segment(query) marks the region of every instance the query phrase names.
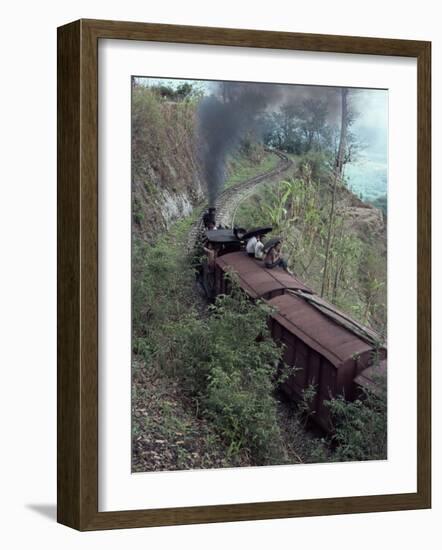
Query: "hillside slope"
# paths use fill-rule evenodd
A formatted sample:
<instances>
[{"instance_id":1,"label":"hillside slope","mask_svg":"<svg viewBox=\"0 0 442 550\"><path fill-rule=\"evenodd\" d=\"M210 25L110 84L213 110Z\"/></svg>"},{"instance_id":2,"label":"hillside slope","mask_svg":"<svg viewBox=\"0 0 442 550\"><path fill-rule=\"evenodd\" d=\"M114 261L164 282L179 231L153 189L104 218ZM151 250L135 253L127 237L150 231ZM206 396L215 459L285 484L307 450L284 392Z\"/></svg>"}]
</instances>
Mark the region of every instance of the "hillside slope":
<instances>
[{"instance_id":1,"label":"hillside slope","mask_svg":"<svg viewBox=\"0 0 442 550\"><path fill-rule=\"evenodd\" d=\"M136 84L133 88L132 115L132 206L133 230L135 235L147 240L168 229L173 222L190 214L196 204L202 202L204 195L203 184L198 167L196 146L194 141L196 119L194 102L191 98L176 102L165 100L153 90Z\"/></svg>"}]
</instances>

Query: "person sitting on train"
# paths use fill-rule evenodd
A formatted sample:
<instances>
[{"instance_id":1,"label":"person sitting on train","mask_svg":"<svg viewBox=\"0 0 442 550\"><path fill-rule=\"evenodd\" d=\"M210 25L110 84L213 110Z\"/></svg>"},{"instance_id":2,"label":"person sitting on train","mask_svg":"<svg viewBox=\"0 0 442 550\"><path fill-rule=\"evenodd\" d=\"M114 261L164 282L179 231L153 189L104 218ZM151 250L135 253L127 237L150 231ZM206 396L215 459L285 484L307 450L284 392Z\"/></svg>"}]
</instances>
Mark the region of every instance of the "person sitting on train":
<instances>
[{"instance_id":1,"label":"person sitting on train","mask_svg":"<svg viewBox=\"0 0 442 550\"><path fill-rule=\"evenodd\" d=\"M264 256L264 250L263 252L264 245L262 241L261 235L257 235L257 241L255 247L255 254L254 252L255 259L262 260Z\"/></svg>"},{"instance_id":2,"label":"person sitting on train","mask_svg":"<svg viewBox=\"0 0 442 550\"><path fill-rule=\"evenodd\" d=\"M275 267L281 267L289 273L291 273L288 268L288 264L286 259L281 256L281 242L279 242L272 247L266 252L264 259L265 268L272 269Z\"/></svg>"},{"instance_id":3,"label":"person sitting on train","mask_svg":"<svg viewBox=\"0 0 442 550\"><path fill-rule=\"evenodd\" d=\"M257 240L256 236L253 236L249 239L248 240L246 246L246 251L249 257L255 257L255 248L257 241Z\"/></svg>"}]
</instances>

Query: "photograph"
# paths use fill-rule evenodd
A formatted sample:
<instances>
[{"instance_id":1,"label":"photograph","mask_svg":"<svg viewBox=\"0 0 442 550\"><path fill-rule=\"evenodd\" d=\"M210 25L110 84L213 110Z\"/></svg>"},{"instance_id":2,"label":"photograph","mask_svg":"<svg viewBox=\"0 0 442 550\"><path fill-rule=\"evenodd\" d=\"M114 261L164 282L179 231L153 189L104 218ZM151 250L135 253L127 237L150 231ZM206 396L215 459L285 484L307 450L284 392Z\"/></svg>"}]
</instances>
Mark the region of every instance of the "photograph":
<instances>
[{"instance_id":1,"label":"photograph","mask_svg":"<svg viewBox=\"0 0 442 550\"><path fill-rule=\"evenodd\" d=\"M0 222L4 245L1 300L3 388L2 399L3 549L58 550L142 550L264 550L288 544L331 550L393 548L434 550L441 533L442 402L436 391L441 386L442 312L442 272L441 160L442 33L435 1L403 6L375 0L363 11L349 0L261 4L251 0L214 5L200 0L157 2L29 2L4 4L2 107L3 150Z\"/></svg>"},{"instance_id":2,"label":"photograph","mask_svg":"<svg viewBox=\"0 0 442 550\"><path fill-rule=\"evenodd\" d=\"M215 81L135 75L131 76L131 354L131 473L387 460L387 316L388 128L388 89L383 89L260 82Z\"/></svg>"}]
</instances>

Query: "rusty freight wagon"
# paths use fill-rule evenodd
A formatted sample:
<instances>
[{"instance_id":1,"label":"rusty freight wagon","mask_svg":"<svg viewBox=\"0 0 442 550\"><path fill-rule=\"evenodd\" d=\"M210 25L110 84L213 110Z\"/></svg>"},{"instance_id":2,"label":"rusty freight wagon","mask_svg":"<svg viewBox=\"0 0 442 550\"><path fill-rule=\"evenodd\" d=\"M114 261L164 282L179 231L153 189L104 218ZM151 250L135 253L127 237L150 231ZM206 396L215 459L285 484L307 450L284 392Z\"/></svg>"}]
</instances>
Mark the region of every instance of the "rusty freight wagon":
<instances>
[{"instance_id":1,"label":"rusty freight wagon","mask_svg":"<svg viewBox=\"0 0 442 550\"><path fill-rule=\"evenodd\" d=\"M294 374L289 377L283 385L284 392L295 399L301 398L304 389L311 385L315 387L316 393L310 405L314 420L324 429L329 430L329 410L323 402L340 394L352 401L358 394L362 378L361 374L372 370L368 368L382 360L386 365L386 351L375 338L374 333L363 329L356 322L353 329L349 317L343 316L339 321L339 312L324 301L319 299L310 300L308 296L300 296L287 293L271 299L267 302L275 309L269 321L270 330L274 339L284 345L283 363L295 368Z\"/></svg>"},{"instance_id":2,"label":"rusty freight wagon","mask_svg":"<svg viewBox=\"0 0 442 550\"><path fill-rule=\"evenodd\" d=\"M284 345L284 362L294 368L294 373L284 383L282 389L292 399L301 399L303 390L312 385L317 389L311 405L312 419L325 430L330 430L329 410L323 402L340 394L350 401L361 394L361 388L374 387L377 383L374 372L386 376L387 350L381 343L380 337L373 331L361 325L322 299L300 280L278 267L267 269L262 262L248 256L243 249L238 250L240 242L225 243L221 248L220 241L226 240L219 232L212 241L218 252L212 277L214 294L224 294L230 291L230 278L225 274L234 273L242 290L253 300L262 299L274 308L269 320L269 326L273 338ZM372 368L380 363L381 367ZM226 244L232 246L229 251Z\"/></svg>"},{"instance_id":3,"label":"rusty freight wagon","mask_svg":"<svg viewBox=\"0 0 442 550\"><path fill-rule=\"evenodd\" d=\"M361 394L361 388L373 387L377 383L373 377L373 371L386 377L387 351L374 331L362 326L323 300L301 281L280 268L266 269L261 261L249 257L243 250L223 254L216 259L214 277L215 294L224 294L229 292L230 279L224 275L234 272L240 286L251 299L263 299L275 308L269 320L270 331L274 339L284 345L284 363L295 368L293 373L282 386L282 391L295 400L302 398L302 391L311 385L315 387L316 393L311 403L312 419L325 430L330 430L329 410L323 402L340 394L350 401ZM372 365L379 363L381 368L372 369Z\"/></svg>"},{"instance_id":4,"label":"rusty freight wagon","mask_svg":"<svg viewBox=\"0 0 442 550\"><path fill-rule=\"evenodd\" d=\"M226 273L235 273L241 288L253 299L260 298L265 299L269 299L282 294L287 290L302 290L308 293L314 292L299 280L281 269L273 269L271 270L264 268L262 261L251 258L242 251L226 254L217 258L215 272L215 286L217 294L227 293L229 290L229 281L225 276Z\"/></svg>"}]
</instances>

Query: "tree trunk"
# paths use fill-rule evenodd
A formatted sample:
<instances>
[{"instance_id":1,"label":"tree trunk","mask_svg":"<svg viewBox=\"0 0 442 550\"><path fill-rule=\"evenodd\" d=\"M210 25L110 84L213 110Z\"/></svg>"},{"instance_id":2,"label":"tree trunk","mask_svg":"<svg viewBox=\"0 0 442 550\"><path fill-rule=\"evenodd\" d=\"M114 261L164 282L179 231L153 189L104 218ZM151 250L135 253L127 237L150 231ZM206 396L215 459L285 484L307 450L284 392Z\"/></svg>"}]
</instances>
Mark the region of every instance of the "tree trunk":
<instances>
[{"instance_id":1,"label":"tree trunk","mask_svg":"<svg viewBox=\"0 0 442 550\"><path fill-rule=\"evenodd\" d=\"M333 179L333 183L331 204L329 220L324 263L323 275L321 291L321 297L324 297L325 288L328 275L329 260L331 247L332 233L332 229L334 220L336 196L336 191L338 183L342 179L344 163L344 157L347 138L348 120L348 111L347 100L348 90L345 88L341 88L341 128L339 145L336 158Z\"/></svg>"},{"instance_id":2,"label":"tree trunk","mask_svg":"<svg viewBox=\"0 0 442 550\"><path fill-rule=\"evenodd\" d=\"M336 300L338 288L341 276L344 266L345 262L349 259L341 253L340 257L336 257L336 262L332 295L332 301ZM343 240L344 236L344 230L345 222L344 213L340 221L339 234L339 238L338 243L341 244Z\"/></svg>"},{"instance_id":3,"label":"tree trunk","mask_svg":"<svg viewBox=\"0 0 442 550\"><path fill-rule=\"evenodd\" d=\"M336 158L335 171L337 179L341 180L343 175L344 163L346 146L347 142L348 122L348 106L347 101L348 89L344 88L341 91L341 128L339 145Z\"/></svg>"}]
</instances>

